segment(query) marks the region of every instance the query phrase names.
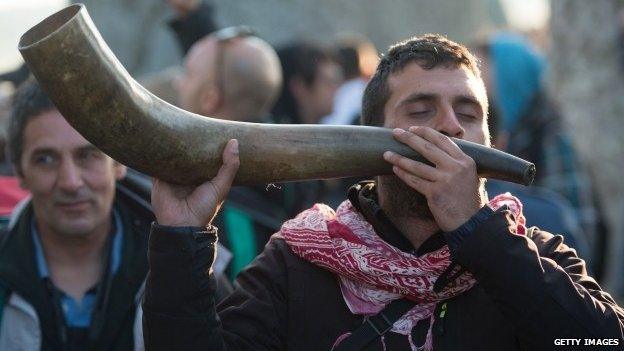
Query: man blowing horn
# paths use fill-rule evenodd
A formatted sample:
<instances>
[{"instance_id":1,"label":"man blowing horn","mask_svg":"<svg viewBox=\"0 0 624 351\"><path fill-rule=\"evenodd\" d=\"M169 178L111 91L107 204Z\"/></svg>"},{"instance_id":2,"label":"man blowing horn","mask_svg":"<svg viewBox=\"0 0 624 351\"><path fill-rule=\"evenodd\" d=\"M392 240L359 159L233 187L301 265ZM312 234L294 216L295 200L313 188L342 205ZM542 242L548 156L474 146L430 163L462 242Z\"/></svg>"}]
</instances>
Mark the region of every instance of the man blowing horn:
<instances>
[{"instance_id":1,"label":"man blowing horn","mask_svg":"<svg viewBox=\"0 0 624 351\"><path fill-rule=\"evenodd\" d=\"M146 347L151 350L433 350L550 350L562 339L582 338L622 347L624 312L586 271L585 264L559 237L535 228L526 228L520 201L508 194L488 200L474 162L450 140L449 136L489 145L486 93L475 58L462 46L438 35L427 35L398 43L383 57L363 97L362 124L394 128L394 137L424 156L431 164L420 163L387 151L383 158L393 166L394 175L355 185L336 212L320 203L283 224L261 253L238 277L236 290L218 306L214 306L214 286L211 265L216 252L217 229L210 224L239 167L237 140L230 140L223 154L223 165L215 178L195 188L174 186L158 180L154 185L152 200L158 223L153 225L149 250L150 269L144 302L144 328Z\"/></svg>"}]
</instances>

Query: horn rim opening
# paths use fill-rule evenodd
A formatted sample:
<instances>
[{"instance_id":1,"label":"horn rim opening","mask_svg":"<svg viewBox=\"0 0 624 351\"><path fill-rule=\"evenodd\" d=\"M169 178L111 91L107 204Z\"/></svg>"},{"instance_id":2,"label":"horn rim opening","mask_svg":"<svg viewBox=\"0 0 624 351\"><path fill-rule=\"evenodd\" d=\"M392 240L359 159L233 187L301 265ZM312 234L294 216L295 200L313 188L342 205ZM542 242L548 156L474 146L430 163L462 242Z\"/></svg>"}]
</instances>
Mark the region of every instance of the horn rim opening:
<instances>
[{"instance_id":1,"label":"horn rim opening","mask_svg":"<svg viewBox=\"0 0 624 351\"><path fill-rule=\"evenodd\" d=\"M74 4L62 9L46 18L23 34L20 39L18 46L18 50L25 50L38 44L44 41L49 37L53 35L64 27L80 14L81 10L85 7L83 4Z\"/></svg>"}]
</instances>

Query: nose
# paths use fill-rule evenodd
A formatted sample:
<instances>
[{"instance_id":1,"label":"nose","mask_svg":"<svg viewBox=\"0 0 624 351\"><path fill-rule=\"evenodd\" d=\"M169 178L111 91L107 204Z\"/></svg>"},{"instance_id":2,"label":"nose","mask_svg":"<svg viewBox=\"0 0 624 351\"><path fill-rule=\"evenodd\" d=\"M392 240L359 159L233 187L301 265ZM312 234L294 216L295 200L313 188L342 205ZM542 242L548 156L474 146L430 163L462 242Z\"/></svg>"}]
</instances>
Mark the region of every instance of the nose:
<instances>
[{"instance_id":1,"label":"nose","mask_svg":"<svg viewBox=\"0 0 624 351\"><path fill-rule=\"evenodd\" d=\"M83 186L84 182L82 176L82 172L79 166L72 160L64 160L59 168L58 178L57 181L57 185L62 191L70 193L75 192Z\"/></svg>"},{"instance_id":2,"label":"nose","mask_svg":"<svg viewBox=\"0 0 624 351\"><path fill-rule=\"evenodd\" d=\"M457 138L464 138L465 130L460 123L455 112L452 107L449 106L442 109L438 115L436 119L434 129L445 135Z\"/></svg>"}]
</instances>

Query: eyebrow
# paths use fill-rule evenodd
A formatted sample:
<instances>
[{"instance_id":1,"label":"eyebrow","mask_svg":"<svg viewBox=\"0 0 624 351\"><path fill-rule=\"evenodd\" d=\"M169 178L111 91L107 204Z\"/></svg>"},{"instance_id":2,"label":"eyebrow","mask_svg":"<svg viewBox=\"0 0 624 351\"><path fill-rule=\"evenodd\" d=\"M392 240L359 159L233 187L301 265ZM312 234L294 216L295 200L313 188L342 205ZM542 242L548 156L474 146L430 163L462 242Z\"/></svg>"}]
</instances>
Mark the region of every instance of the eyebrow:
<instances>
[{"instance_id":1,"label":"eyebrow","mask_svg":"<svg viewBox=\"0 0 624 351\"><path fill-rule=\"evenodd\" d=\"M53 153L58 153L58 150L55 149L51 147L44 147L46 146L33 150L32 155L44 154ZM98 148L91 144L87 145L85 145L80 147L75 150L74 151L74 152L93 151L100 151Z\"/></svg>"},{"instance_id":2,"label":"eyebrow","mask_svg":"<svg viewBox=\"0 0 624 351\"><path fill-rule=\"evenodd\" d=\"M437 94L419 93L415 93L410 95L399 103L398 106L403 106L412 103L424 101L431 101L435 100L438 96Z\"/></svg>"},{"instance_id":3,"label":"eyebrow","mask_svg":"<svg viewBox=\"0 0 624 351\"><path fill-rule=\"evenodd\" d=\"M461 95L454 100L454 103L461 104L472 104L477 105L480 107L481 107L481 103L474 97L467 95Z\"/></svg>"},{"instance_id":4,"label":"eyebrow","mask_svg":"<svg viewBox=\"0 0 624 351\"><path fill-rule=\"evenodd\" d=\"M79 149L76 150L81 151L95 151L102 152L98 148L91 144L77 148Z\"/></svg>"},{"instance_id":5,"label":"eyebrow","mask_svg":"<svg viewBox=\"0 0 624 351\"><path fill-rule=\"evenodd\" d=\"M36 156L34 155L45 154L56 153L58 152L54 149L49 147L40 147L42 148L38 148L34 149L31 155Z\"/></svg>"}]
</instances>

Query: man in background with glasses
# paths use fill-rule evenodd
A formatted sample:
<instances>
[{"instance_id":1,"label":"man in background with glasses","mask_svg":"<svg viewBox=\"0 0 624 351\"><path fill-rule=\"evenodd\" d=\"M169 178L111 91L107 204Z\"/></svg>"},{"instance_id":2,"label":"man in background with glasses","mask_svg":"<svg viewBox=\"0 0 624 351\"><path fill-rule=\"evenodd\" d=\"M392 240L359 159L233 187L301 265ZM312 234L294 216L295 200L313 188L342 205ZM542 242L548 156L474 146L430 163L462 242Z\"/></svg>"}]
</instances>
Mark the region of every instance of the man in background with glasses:
<instances>
[{"instance_id":1,"label":"man in background with glasses","mask_svg":"<svg viewBox=\"0 0 624 351\"><path fill-rule=\"evenodd\" d=\"M205 116L229 120L249 122L272 122L269 112L281 91L282 79L282 69L276 52L269 44L257 37L249 27L239 26L221 29L197 41L190 49L185 59L184 73L176 83L179 105L183 109ZM256 256L272 234L278 231L282 223L288 216L286 209L289 197L294 197L290 188L260 187L238 187L232 190L222 212L216 220L222 230L220 242L232 252L232 258L226 270L228 277L233 280L239 271L249 263Z\"/></svg>"},{"instance_id":2,"label":"man in background with glasses","mask_svg":"<svg viewBox=\"0 0 624 351\"><path fill-rule=\"evenodd\" d=\"M230 120L254 122L262 122L278 96L282 82L281 67L276 53L269 44L255 36L247 26L224 28L205 37L194 44L185 59L185 71L183 76L179 78L177 85L180 107L191 112L207 116Z\"/></svg>"}]
</instances>

